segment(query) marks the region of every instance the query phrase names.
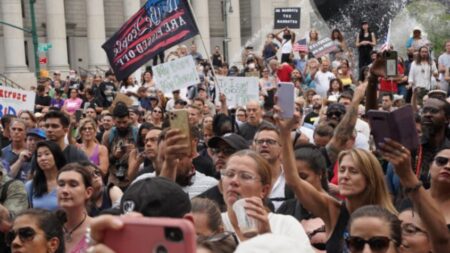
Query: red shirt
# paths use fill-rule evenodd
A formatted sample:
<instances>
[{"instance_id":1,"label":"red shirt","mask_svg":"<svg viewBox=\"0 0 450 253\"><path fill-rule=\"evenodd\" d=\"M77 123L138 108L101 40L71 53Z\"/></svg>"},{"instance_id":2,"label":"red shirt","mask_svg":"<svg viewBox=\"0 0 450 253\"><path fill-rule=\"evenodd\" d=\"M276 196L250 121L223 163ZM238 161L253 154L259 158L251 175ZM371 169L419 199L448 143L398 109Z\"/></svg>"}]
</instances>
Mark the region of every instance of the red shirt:
<instances>
[{"instance_id":1,"label":"red shirt","mask_svg":"<svg viewBox=\"0 0 450 253\"><path fill-rule=\"evenodd\" d=\"M379 91L384 92L388 92L397 93L397 87L398 83L396 81L392 81L388 79L382 78L380 80L380 84ZM403 75L404 73L404 69L401 64L398 64L397 67L398 73L399 75Z\"/></svg>"},{"instance_id":2,"label":"red shirt","mask_svg":"<svg viewBox=\"0 0 450 253\"><path fill-rule=\"evenodd\" d=\"M291 73L293 70L293 69L289 64L285 63L283 63L279 69L277 71L277 75L280 82L291 82Z\"/></svg>"}]
</instances>

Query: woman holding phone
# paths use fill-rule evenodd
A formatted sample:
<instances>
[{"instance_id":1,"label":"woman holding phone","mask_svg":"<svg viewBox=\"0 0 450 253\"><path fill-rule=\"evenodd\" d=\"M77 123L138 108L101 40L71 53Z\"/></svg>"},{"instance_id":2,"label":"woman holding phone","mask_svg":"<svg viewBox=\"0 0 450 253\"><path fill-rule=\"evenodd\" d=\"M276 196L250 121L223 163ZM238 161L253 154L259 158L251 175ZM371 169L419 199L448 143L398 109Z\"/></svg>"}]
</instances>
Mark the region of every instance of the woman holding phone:
<instances>
[{"instance_id":1,"label":"woman holding phone","mask_svg":"<svg viewBox=\"0 0 450 253\"><path fill-rule=\"evenodd\" d=\"M57 178L57 183L58 203L61 209L65 211L67 218L63 228L66 245L65 246L67 253L84 253L88 247L85 236L86 230L89 226L91 220L86 207L89 200L92 196L93 192L91 171L77 163L70 163L63 167L59 172Z\"/></svg>"},{"instance_id":2,"label":"woman holding phone","mask_svg":"<svg viewBox=\"0 0 450 253\"><path fill-rule=\"evenodd\" d=\"M227 208L226 212L222 214L225 231L235 232L240 241L249 239L238 225L237 215L233 208L233 204L240 199L245 199L244 207L247 215L252 219L256 220L258 224L256 234L270 233L279 234L295 238L306 245L310 245L309 239L301 226L294 218L290 216L271 213L265 204L271 189L271 174L270 166L265 159L255 152L250 150L242 150L232 155L226 164L225 169L221 170L222 180L221 180L223 195Z\"/></svg>"},{"instance_id":3,"label":"woman holding phone","mask_svg":"<svg viewBox=\"0 0 450 253\"><path fill-rule=\"evenodd\" d=\"M280 107L275 107L275 119L281 133L281 139L283 158L283 167L285 172L286 184L291 187L298 199L307 210L324 221L327 240L326 250L330 252L342 252L344 245L344 235L346 231L348 220L352 212L364 205L379 205L386 209L392 213L397 214L393 205L385 183L381 167L378 161L370 152L360 149L352 149L341 152L338 157L338 178L339 194L347 199L343 203L340 202L325 192L320 192L305 180L299 176L294 155L290 134L293 126L300 115L296 111L293 118L288 120L281 120L279 115Z\"/></svg>"}]
</instances>

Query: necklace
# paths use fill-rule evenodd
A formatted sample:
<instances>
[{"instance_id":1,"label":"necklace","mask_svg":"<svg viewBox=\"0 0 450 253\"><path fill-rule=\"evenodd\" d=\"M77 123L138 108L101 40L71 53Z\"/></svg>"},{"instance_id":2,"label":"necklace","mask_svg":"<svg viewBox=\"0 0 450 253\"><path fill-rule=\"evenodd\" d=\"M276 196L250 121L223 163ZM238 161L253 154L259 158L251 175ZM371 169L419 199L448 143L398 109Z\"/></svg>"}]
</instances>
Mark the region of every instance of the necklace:
<instances>
[{"instance_id":1,"label":"necklace","mask_svg":"<svg viewBox=\"0 0 450 253\"><path fill-rule=\"evenodd\" d=\"M72 230L68 231L65 226L63 227L64 233L65 241L70 242L72 239L72 235L75 230L76 230L83 224L87 217L87 214L85 213L84 217L80 223L75 226Z\"/></svg>"}]
</instances>

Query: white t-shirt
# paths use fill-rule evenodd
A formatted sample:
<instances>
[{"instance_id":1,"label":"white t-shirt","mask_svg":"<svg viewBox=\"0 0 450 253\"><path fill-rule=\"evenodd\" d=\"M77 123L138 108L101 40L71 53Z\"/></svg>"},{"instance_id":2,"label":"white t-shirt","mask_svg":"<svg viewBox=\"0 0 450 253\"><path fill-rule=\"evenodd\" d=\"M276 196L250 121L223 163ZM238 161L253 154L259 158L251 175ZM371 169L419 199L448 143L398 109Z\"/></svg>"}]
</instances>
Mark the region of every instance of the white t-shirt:
<instances>
[{"instance_id":1,"label":"white t-shirt","mask_svg":"<svg viewBox=\"0 0 450 253\"><path fill-rule=\"evenodd\" d=\"M126 94L128 92L132 92L136 94L137 94L139 87L138 85L134 85L132 86L126 86L128 87L122 86L120 89L120 93ZM128 96L133 102L133 104L131 105L135 106L139 105L139 101L137 97L133 96Z\"/></svg>"},{"instance_id":2,"label":"white t-shirt","mask_svg":"<svg viewBox=\"0 0 450 253\"><path fill-rule=\"evenodd\" d=\"M433 76L432 75L433 73L437 73L437 68L434 62L430 63L432 64L424 63L416 64L415 60L411 65L411 66L408 78L408 82L412 84L414 88L419 87L424 88L427 90L433 89L432 85L434 80L435 80Z\"/></svg>"},{"instance_id":3,"label":"white t-shirt","mask_svg":"<svg viewBox=\"0 0 450 253\"><path fill-rule=\"evenodd\" d=\"M273 213L269 213L268 217L272 234L278 235L282 235L293 239L305 246L308 250L302 252L314 252L311 246L309 239L304 230L302 226L294 217L287 215L277 214ZM228 216L227 211L222 214L222 220L224 224L224 231L236 232L233 227Z\"/></svg>"},{"instance_id":4,"label":"white t-shirt","mask_svg":"<svg viewBox=\"0 0 450 253\"><path fill-rule=\"evenodd\" d=\"M318 71L315 76L315 80L314 81L316 85L316 91L322 98L327 97L327 92L329 88L330 82L331 80L336 78L334 74L333 73L328 71L326 72Z\"/></svg>"},{"instance_id":5,"label":"white t-shirt","mask_svg":"<svg viewBox=\"0 0 450 253\"><path fill-rule=\"evenodd\" d=\"M269 196L269 199L278 198L285 198L285 187L286 183L285 176L283 169L281 167L281 172L279 176L275 182L273 184L271 192ZM275 211L282 205L284 201L272 201Z\"/></svg>"},{"instance_id":6,"label":"white t-shirt","mask_svg":"<svg viewBox=\"0 0 450 253\"><path fill-rule=\"evenodd\" d=\"M292 51L292 41L290 40L283 40L281 48L281 53L284 54L290 54Z\"/></svg>"}]
</instances>

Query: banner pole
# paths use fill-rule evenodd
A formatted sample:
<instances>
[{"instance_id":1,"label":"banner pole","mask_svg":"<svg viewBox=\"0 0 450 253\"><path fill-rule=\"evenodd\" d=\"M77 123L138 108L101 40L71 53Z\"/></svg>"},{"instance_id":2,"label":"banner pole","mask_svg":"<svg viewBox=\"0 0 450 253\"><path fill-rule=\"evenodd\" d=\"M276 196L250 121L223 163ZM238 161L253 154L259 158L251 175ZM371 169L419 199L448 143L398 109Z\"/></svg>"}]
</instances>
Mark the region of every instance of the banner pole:
<instances>
[{"instance_id":1,"label":"banner pole","mask_svg":"<svg viewBox=\"0 0 450 253\"><path fill-rule=\"evenodd\" d=\"M220 96L220 89L218 85L218 82L215 70L211 62L209 53L207 49L201 32L199 28L198 30L199 32L198 34L202 43L205 53L207 57L207 61L211 64L211 69L213 74L213 78L215 83L215 89L216 87L219 93L218 96ZM196 14L193 10L192 6L189 0L186 0L193 15L194 21L198 29L198 23ZM217 94L216 95L217 97Z\"/></svg>"}]
</instances>

